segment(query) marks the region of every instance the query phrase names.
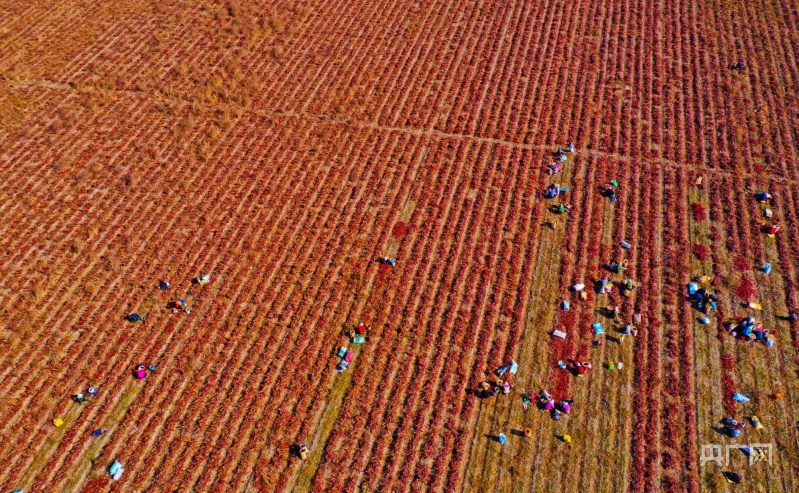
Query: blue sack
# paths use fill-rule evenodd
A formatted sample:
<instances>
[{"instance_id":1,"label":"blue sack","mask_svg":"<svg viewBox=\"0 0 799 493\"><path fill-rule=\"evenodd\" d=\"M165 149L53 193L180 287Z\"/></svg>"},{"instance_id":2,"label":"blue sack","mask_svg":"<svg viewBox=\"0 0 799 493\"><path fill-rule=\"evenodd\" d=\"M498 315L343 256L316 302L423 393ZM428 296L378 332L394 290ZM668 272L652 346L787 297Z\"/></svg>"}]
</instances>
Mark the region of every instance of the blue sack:
<instances>
[{"instance_id":1,"label":"blue sack","mask_svg":"<svg viewBox=\"0 0 799 493\"><path fill-rule=\"evenodd\" d=\"M734 393L732 397L735 401L743 403L749 402L750 400L749 398L737 392L735 393Z\"/></svg>"}]
</instances>

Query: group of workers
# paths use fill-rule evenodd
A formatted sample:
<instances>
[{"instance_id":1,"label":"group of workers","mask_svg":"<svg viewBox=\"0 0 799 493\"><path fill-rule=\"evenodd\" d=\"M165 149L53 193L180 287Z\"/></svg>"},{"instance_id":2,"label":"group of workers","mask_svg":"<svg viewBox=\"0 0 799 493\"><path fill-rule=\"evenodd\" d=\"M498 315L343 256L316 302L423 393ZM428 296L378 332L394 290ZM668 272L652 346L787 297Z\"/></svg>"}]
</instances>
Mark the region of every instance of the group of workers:
<instances>
[{"instance_id":1,"label":"group of workers","mask_svg":"<svg viewBox=\"0 0 799 493\"><path fill-rule=\"evenodd\" d=\"M697 290L694 296L695 301L697 309L703 313L707 315L710 310L717 310L718 297L716 294L708 292L705 288L701 288Z\"/></svg>"},{"instance_id":2,"label":"group of workers","mask_svg":"<svg viewBox=\"0 0 799 493\"><path fill-rule=\"evenodd\" d=\"M567 149L559 148L552 154L556 160L547 165L547 173L552 176L558 174L562 169L563 165L567 160L567 154L575 152L576 148L575 144L573 142L569 142ZM555 198L561 193L568 190L560 187L556 184L552 183L544 190L544 196L547 198Z\"/></svg>"},{"instance_id":3,"label":"group of workers","mask_svg":"<svg viewBox=\"0 0 799 493\"><path fill-rule=\"evenodd\" d=\"M172 308L172 314L176 314L180 311L190 314L191 310L184 299L178 299L177 301L168 303L167 308ZM125 318L132 323L142 323L146 321L147 317L134 312L129 314ZM210 275L208 274L191 279L192 284L204 285L210 282ZM158 289L165 291L171 287L171 283L165 280L160 280L158 284Z\"/></svg>"},{"instance_id":4,"label":"group of workers","mask_svg":"<svg viewBox=\"0 0 799 493\"><path fill-rule=\"evenodd\" d=\"M738 317L736 323L732 322L727 322L723 325L730 335L743 342L761 342L768 347L773 346L775 339L768 329L764 329L753 317Z\"/></svg>"},{"instance_id":5,"label":"group of workers","mask_svg":"<svg viewBox=\"0 0 799 493\"><path fill-rule=\"evenodd\" d=\"M772 222L767 220L760 223L762 232L772 237L778 233L781 229L781 227L776 221ZM770 204L773 200L773 196L767 192L762 191L758 191L753 195L757 201L762 204ZM766 209L765 214L767 218L772 217L772 212L770 209Z\"/></svg>"},{"instance_id":6,"label":"group of workers","mask_svg":"<svg viewBox=\"0 0 799 493\"><path fill-rule=\"evenodd\" d=\"M528 409L530 404L534 401L539 409L550 412L553 420L558 420L561 418L561 414L569 414L573 404L573 400L563 400L556 402L553 396L546 390L542 390L539 394L540 395L524 393L521 395L522 403L524 410Z\"/></svg>"},{"instance_id":7,"label":"group of workers","mask_svg":"<svg viewBox=\"0 0 799 493\"><path fill-rule=\"evenodd\" d=\"M509 379L516 374L518 370L518 364L512 360L510 362L495 369L494 373L497 378L495 381L484 381L479 384L477 389L473 392L480 398L489 398L501 393L507 395L511 393L512 385Z\"/></svg>"},{"instance_id":8,"label":"group of workers","mask_svg":"<svg viewBox=\"0 0 799 493\"><path fill-rule=\"evenodd\" d=\"M726 418L722 421L724 425L724 432L729 436L735 438L740 436L746 426L746 421L742 420L738 421L732 418Z\"/></svg>"},{"instance_id":9,"label":"group of workers","mask_svg":"<svg viewBox=\"0 0 799 493\"><path fill-rule=\"evenodd\" d=\"M154 365L146 365L143 363L136 366L133 372L133 376L138 379L142 380L146 379L147 374L147 370L152 372L156 369ZM86 403L89 399L89 395L93 396L98 394L98 389L95 387L90 387L86 390L88 395L82 393L74 394L71 398L78 403ZM138 324L145 322L148 318L135 312L125 315L125 319L131 323ZM193 279L191 283L203 285L210 281L210 275L204 275ZM191 313L183 299L179 299L176 303L171 303L175 308L179 308L187 313ZM98 437L108 432L108 428L98 428L91 432L91 437ZM162 279L157 286L159 290L168 290L172 284ZM63 420L54 420L58 422Z\"/></svg>"}]
</instances>

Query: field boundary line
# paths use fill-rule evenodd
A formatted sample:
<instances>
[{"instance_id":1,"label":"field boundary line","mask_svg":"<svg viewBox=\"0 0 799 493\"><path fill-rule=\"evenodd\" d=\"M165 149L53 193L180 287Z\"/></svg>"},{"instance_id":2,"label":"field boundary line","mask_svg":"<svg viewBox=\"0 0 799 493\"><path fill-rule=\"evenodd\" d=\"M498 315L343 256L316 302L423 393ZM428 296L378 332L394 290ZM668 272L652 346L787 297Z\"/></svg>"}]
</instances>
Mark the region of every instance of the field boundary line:
<instances>
[{"instance_id":1,"label":"field boundary line","mask_svg":"<svg viewBox=\"0 0 799 493\"><path fill-rule=\"evenodd\" d=\"M552 151L558 148L560 144L529 144L501 139L470 134L444 132L440 130L436 130L432 124L429 128L408 127L384 125L372 122L342 118L329 117L323 120L321 116L298 113L293 111L283 112L278 112L266 110L255 110L251 113L267 117L277 117L316 120L322 123L353 125L360 128L366 128L391 132L405 133L417 136L427 136L443 139L455 139L502 145L514 148L536 151ZM741 173L736 171L709 167L705 164L682 163L677 161L665 158L645 158L641 159L619 153L607 152L591 149L577 149L574 154L579 155L614 159L626 162L648 163L670 168L686 168L714 175L756 179L760 178L754 173ZM799 181L782 177L769 176L766 181L779 184L799 186Z\"/></svg>"},{"instance_id":2,"label":"field boundary line","mask_svg":"<svg viewBox=\"0 0 799 493\"><path fill-rule=\"evenodd\" d=\"M284 117L300 119L318 120L324 123L354 125L358 127L393 132L405 133L417 136L428 136L444 139L448 138L503 145L510 147L535 151L550 150L557 148L560 144L529 144L508 140L463 133L451 133L435 129L435 121L427 128L385 125L377 123L351 119L330 117L323 120L321 116L291 111L284 112L251 108L248 112L253 115L268 117ZM714 168L702 163L685 163L661 157L640 159L623 154L583 148L574 152L579 155L609 158L630 162L634 161L654 164L666 167L679 168L688 167L694 170L715 175L754 179L760 178L756 173L743 173L733 170ZM153 99L159 102L169 101L177 103L183 106L188 106L188 102L177 98L161 97L140 91L128 90L112 91L118 93L126 93L141 98ZM55 84L48 80L36 81L25 81L27 86L47 87L53 90L72 90L71 86ZM799 186L799 180L782 177L770 176L765 181L786 185Z\"/></svg>"}]
</instances>

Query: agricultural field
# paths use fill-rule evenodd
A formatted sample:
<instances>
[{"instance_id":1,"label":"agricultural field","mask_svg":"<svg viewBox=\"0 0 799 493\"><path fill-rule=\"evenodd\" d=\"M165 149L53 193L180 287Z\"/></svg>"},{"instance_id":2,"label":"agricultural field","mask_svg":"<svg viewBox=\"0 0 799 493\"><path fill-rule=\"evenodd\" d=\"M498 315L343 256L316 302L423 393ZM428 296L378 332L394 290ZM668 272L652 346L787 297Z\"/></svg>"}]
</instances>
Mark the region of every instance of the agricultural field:
<instances>
[{"instance_id":1,"label":"agricultural field","mask_svg":"<svg viewBox=\"0 0 799 493\"><path fill-rule=\"evenodd\" d=\"M523 1L519 0L163 0L0 0L0 483L4 491L47 492L652 492L799 491L799 325L787 319L799 304L799 10L790 0ZM509 394L480 399L474 389L513 359L519 365ZM520 395L546 389L557 400L573 400L571 412L557 420L533 406L525 411ZM719 304L705 323L686 295L694 276L706 276ZM735 340L723 325L750 316L770 332L775 345ZM748 445L770 446L769 461L752 461L740 450L709 461L706 446ZM638 282L630 297L597 293L592 283L605 276ZM721 419L748 420L753 415L765 426L726 437ZM554 151L572 141L577 145L554 177L548 174ZM582 379L557 364L569 360L593 363ZM365 344L353 344L350 333L361 322L368 325ZM336 373L341 346L351 349L349 368ZM634 337L620 337L635 313L642 317ZM553 182L569 190L552 200L542 193ZM624 276L607 272L611 261L629 261ZM115 460L125 468L116 482L108 472ZM782 228L772 237L764 233L763 220ZM599 187L616 180L612 202ZM729 484L722 473L738 473L743 485ZM758 190L772 194L768 204L754 200ZM97 389L83 404L70 396ZM569 214L556 212L559 201L573 206ZM585 283L584 300L569 287ZM149 367L141 380L133 372L142 363ZM134 312L147 319L136 324L125 318ZM619 320L606 316L619 305Z\"/></svg>"}]
</instances>

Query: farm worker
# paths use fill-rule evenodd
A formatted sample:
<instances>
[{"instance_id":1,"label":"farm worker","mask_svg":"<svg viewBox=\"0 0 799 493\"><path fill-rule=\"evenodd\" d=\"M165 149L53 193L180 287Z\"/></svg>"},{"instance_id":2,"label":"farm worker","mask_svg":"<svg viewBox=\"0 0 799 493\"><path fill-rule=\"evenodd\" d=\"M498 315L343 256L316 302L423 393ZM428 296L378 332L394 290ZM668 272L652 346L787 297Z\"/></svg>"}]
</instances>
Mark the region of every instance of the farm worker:
<instances>
[{"instance_id":1,"label":"farm worker","mask_svg":"<svg viewBox=\"0 0 799 493\"><path fill-rule=\"evenodd\" d=\"M502 387L503 390L503 394L507 395L509 394L511 389L511 385L510 382L506 381L505 381Z\"/></svg>"},{"instance_id":2,"label":"farm worker","mask_svg":"<svg viewBox=\"0 0 799 493\"><path fill-rule=\"evenodd\" d=\"M358 324L356 331L359 334L364 334L366 331L366 325L362 322Z\"/></svg>"},{"instance_id":3,"label":"farm worker","mask_svg":"<svg viewBox=\"0 0 799 493\"><path fill-rule=\"evenodd\" d=\"M75 402L80 403L84 403L88 401L88 397L81 393L77 394L72 396L72 397Z\"/></svg>"},{"instance_id":4,"label":"farm worker","mask_svg":"<svg viewBox=\"0 0 799 493\"><path fill-rule=\"evenodd\" d=\"M530 395L525 393L521 396L523 407L526 411L528 409L529 405L532 401L532 399Z\"/></svg>"},{"instance_id":5,"label":"farm worker","mask_svg":"<svg viewBox=\"0 0 799 493\"><path fill-rule=\"evenodd\" d=\"M775 235L781 228L780 226L775 223L776 224L770 224L772 225L766 224L764 225L765 231L770 235Z\"/></svg>"},{"instance_id":6,"label":"farm worker","mask_svg":"<svg viewBox=\"0 0 799 493\"><path fill-rule=\"evenodd\" d=\"M64 423L63 419L57 418L53 420L53 424L57 427L61 427Z\"/></svg>"},{"instance_id":7,"label":"farm worker","mask_svg":"<svg viewBox=\"0 0 799 493\"><path fill-rule=\"evenodd\" d=\"M136 378L142 380L146 378L146 374L145 365L143 364L139 364L134 372Z\"/></svg>"},{"instance_id":8,"label":"farm worker","mask_svg":"<svg viewBox=\"0 0 799 493\"><path fill-rule=\"evenodd\" d=\"M736 69L740 71L745 69L745 64L743 60L739 60L735 66Z\"/></svg>"},{"instance_id":9,"label":"farm worker","mask_svg":"<svg viewBox=\"0 0 799 493\"><path fill-rule=\"evenodd\" d=\"M201 285L207 284L210 280L210 275L203 275L203 276L195 278L192 281L193 283Z\"/></svg>"},{"instance_id":10,"label":"farm worker","mask_svg":"<svg viewBox=\"0 0 799 493\"><path fill-rule=\"evenodd\" d=\"M176 301L176 306L180 309L184 311L186 311L187 308L186 303L184 299L178 299L177 303Z\"/></svg>"},{"instance_id":11,"label":"farm worker","mask_svg":"<svg viewBox=\"0 0 799 493\"><path fill-rule=\"evenodd\" d=\"M554 409L554 404L553 400L547 400L545 406L544 404L544 409L548 411L550 411Z\"/></svg>"},{"instance_id":12,"label":"farm worker","mask_svg":"<svg viewBox=\"0 0 799 493\"><path fill-rule=\"evenodd\" d=\"M619 344L623 343L625 337L632 334L632 325L628 324L623 327L623 328L619 337Z\"/></svg>"},{"instance_id":13,"label":"farm worker","mask_svg":"<svg viewBox=\"0 0 799 493\"><path fill-rule=\"evenodd\" d=\"M308 446L305 444L300 444L299 451L300 458L303 460L307 459L307 457L309 450Z\"/></svg>"},{"instance_id":14,"label":"farm worker","mask_svg":"<svg viewBox=\"0 0 799 493\"><path fill-rule=\"evenodd\" d=\"M557 409L553 409L551 414L553 420L560 420L561 416L561 412Z\"/></svg>"},{"instance_id":15,"label":"farm worker","mask_svg":"<svg viewBox=\"0 0 799 493\"><path fill-rule=\"evenodd\" d=\"M527 437L531 437L532 433L532 430L529 428L525 428L524 432L524 436Z\"/></svg>"},{"instance_id":16,"label":"farm worker","mask_svg":"<svg viewBox=\"0 0 799 493\"><path fill-rule=\"evenodd\" d=\"M552 399L552 396L546 390L542 390L541 395L540 393L540 398L547 401Z\"/></svg>"},{"instance_id":17,"label":"farm worker","mask_svg":"<svg viewBox=\"0 0 799 493\"><path fill-rule=\"evenodd\" d=\"M171 285L169 282L162 280L159 283L159 289L162 290L167 290L170 286Z\"/></svg>"},{"instance_id":18,"label":"farm worker","mask_svg":"<svg viewBox=\"0 0 799 493\"><path fill-rule=\"evenodd\" d=\"M107 428L101 428L103 429L98 429L94 430L91 434L92 437L98 437L104 434L108 431Z\"/></svg>"},{"instance_id":19,"label":"farm worker","mask_svg":"<svg viewBox=\"0 0 799 493\"><path fill-rule=\"evenodd\" d=\"M508 370L508 366L506 365L502 365L504 366L501 366L495 370L495 374L499 377L503 377L501 376Z\"/></svg>"},{"instance_id":20,"label":"farm worker","mask_svg":"<svg viewBox=\"0 0 799 493\"><path fill-rule=\"evenodd\" d=\"M568 152L572 153L575 152L575 145L573 142L569 142L568 146L569 150Z\"/></svg>"},{"instance_id":21,"label":"farm worker","mask_svg":"<svg viewBox=\"0 0 799 493\"><path fill-rule=\"evenodd\" d=\"M561 409L562 409L564 413L569 414L571 409L571 401L567 400L563 400L562 402L561 400Z\"/></svg>"},{"instance_id":22,"label":"farm worker","mask_svg":"<svg viewBox=\"0 0 799 493\"><path fill-rule=\"evenodd\" d=\"M518 370L518 363L513 360L511 360L509 367L510 367L509 372L512 375L516 375L516 374Z\"/></svg>"},{"instance_id":23,"label":"farm worker","mask_svg":"<svg viewBox=\"0 0 799 493\"><path fill-rule=\"evenodd\" d=\"M611 371L615 369L615 367L614 363L610 362L609 364L608 362L608 370L612 370Z\"/></svg>"},{"instance_id":24,"label":"farm worker","mask_svg":"<svg viewBox=\"0 0 799 493\"><path fill-rule=\"evenodd\" d=\"M571 443L572 439L570 436L571 435L563 435L562 439L563 437L564 442L569 443Z\"/></svg>"},{"instance_id":25,"label":"farm worker","mask_svg":"<svg viewBox=\"0 0 799 493\"><path fill-rule=\"evenodd\" d=\"M565 369L567 365L566 364L563 360L559 360L557 364L558 367L562 369Z\"/></svg>"},{"instance_id":26,"label":"farm worker","mask_svg":"<svg viewBox=\"0 0 799 493\"><path fill-rule=\"evenodd\" d=\"M139 314L135 313L131 313L126 317L130 322L135 323L142 322L146 321L146 317L141 317Z\"/></svg>"},{"instance_id":27,"label":"farm worker","mask_svg":"<svg viewBox=\"0 0 799 493\"><path fill-rule=\"evenodd\" d=\"M791 312L788 317L788 321L792 323L796 322L799 317L795 312Z\"/></svg>"},{"instance_id":28,"label":"farm worker","mask_svg":"<svg viewBox=\"0 0 799 493\"><path fill-rule=\"evenodd\" d=\"M587 371L587 370L583 364L579 363L575 363L575 368L577 372L577 376L579 377L583 377Z\"/></svg>"},{"instance_id":29,"label":"farm worker","mask_svg":"<svg viewBox=\"0 0 799 493\"><path fill-rule=\"evenodd\" d=\"M94 387L89 387L87 391L90 395L97 395L98 391L98 389Z\"/></svg>"},{"instance_id":30,"label":"farm worker","mask_svg":"<svg viewBox=\"0 0 799 493\"><path fill-rule=\"evenodd\" d=\"M619 306L614 306L612 309L612 318L614 319L618 319L620 311L620 310Z\"/></svg>"},{"instance_id":31,"label":"farm worker","mask_svg":"<svg viewBox=\"0 0 799 493\"><path fill-rule=\"evenodd\" d=\"M560 162L565 163L567 159L565 155L566 154L561 154L559 158Z\"/></svg>"},{"instance_id":32,"label":"farm worker","mask_svg":"<svg viewBox=\"0 0 799 493\"><path fill-rule=\"evenodd\" d=\"M701 188L703 184L703 178L702 176L698 176L695 183L696 186Z\"/></svg>"},{"instance_id":33,"label":"farm worker","mask_svg":"<svg viewBox=\"0 0 799 493\"><path fill-rule=\"evenodd\" d=\"M503 433L499 433L498 440L501 445L503 445L506 443L507 439L506 435Z\"/></svg>"},{"instance_id":34,"label":"farm worker","mask_svg":"<svg viewBox=\"0 0 799 493\"><path fill-rule=\"evenodd\" d=\"M557 162L552 163L548 165L549 170L549 174L552 175L559 173L561 169L561 164Z\"/></svg>"},{"instance_id":35,"label":"farm worker","mask_svg":"<svg viewBox=\"0 0 799 493\"><path fill-rule=\"evenodd\" d=\"M725 479L730 483L732 483L736 484L741 483L742 479L740 475L736 473L730 472L724 472Z\"/></svg>"},{"instance_id":36,"label":"farm worker","mask_svg":"<svg viewBox=\"0 0 799 493\"><path fill-rule=\"evenodd\" d=\"M565 213L566 209L564 205L565 204L559 204L558 209L557 208L559 214Z\"/></svg>"}]
</instances>

